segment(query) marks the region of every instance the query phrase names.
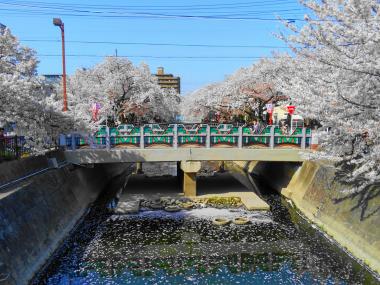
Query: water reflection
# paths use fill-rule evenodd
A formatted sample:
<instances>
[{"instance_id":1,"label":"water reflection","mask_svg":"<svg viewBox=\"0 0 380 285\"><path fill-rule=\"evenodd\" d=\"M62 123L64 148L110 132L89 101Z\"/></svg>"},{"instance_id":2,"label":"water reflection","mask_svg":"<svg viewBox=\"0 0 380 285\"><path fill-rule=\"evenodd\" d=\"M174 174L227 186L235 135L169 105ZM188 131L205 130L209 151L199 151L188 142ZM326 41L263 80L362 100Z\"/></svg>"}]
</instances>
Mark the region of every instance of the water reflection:
<instances>
[{"instance_id":1,"label":"water reflection","mask_svg":"<svg viewBox=\"0 0 380 285\"><path fill-rule=\"evenodd\" d=\"M47 269L35 280L34 284L245 284L379 284L372 276L340 250L331 244L305 224L293 224L286 209L282 206L278 198L272 198L273 216L271 221L256 223L240 226L231 224L226 226L214 226L209 220L190 217L170 218L146 217L136 216L116 219L105 212L93 211L82 225L71 237Z\"/></svg>"}]
</instances>

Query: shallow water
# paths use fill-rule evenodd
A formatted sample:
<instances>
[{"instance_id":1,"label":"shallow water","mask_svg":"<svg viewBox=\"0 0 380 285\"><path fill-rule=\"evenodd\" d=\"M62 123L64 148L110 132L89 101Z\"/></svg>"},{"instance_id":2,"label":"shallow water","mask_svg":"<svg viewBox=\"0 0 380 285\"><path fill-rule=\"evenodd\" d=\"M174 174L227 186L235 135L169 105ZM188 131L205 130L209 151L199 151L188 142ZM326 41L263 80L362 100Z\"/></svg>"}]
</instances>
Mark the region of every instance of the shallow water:
<instances>
[{"instance_id":1,"label":"shallow water","mask_svg":"<svg viewBox=\"0 0 380 285\"><path fill-rule=\"evenodd\" d=\"M146 212L141 215L127 216L118 216L108 213L102 204L94 207L61 249L56 254L50 264L33 280L32 284L380 284L372 275L340 249L331 243L299 217L293 210L288 210L285 203L277 196L268 196L272 209L271 213L249 212L252 223L242 226L231 224L224 226L213 226L210 217L210 209L187 211L172 214L156 212ZM244 215L248 213L235 211L218 213L224 215Z\"/></svg>"}]
</instances>

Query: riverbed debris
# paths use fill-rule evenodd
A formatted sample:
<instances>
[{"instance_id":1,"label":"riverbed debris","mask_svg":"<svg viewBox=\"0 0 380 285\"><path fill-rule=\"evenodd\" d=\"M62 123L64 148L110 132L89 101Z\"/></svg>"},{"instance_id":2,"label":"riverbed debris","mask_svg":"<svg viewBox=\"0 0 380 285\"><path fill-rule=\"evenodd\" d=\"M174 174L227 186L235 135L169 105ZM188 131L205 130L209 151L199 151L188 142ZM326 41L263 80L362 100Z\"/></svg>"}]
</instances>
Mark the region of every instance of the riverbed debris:
<instances>
[{"instance_id":1,"label":"riverbed debris","mask_svg":"<svg viewBox=\"0 0 380 285\"><path fill-rule=\"evenodd\" d=\"M134 214L139 213L140 209L140 203L137 201L130 201L126 202L122 202L118 203L117 207L116 207L114 212L117 214Z\"/></svg>"},{"instance_id":2,"label":"riverbed debris","mask_svg":"<svg viewBox=\"0 0 380 285\"><path fill-rule=\"evenodd\" d=\"M231 220L223 217L217 217L213 219L212 222L215 225L219 226L223 226L228 224L232 221Z\"/></svg>"},{"instance_id":3,"label":"riverbed debris","mask_svg":"<svg viewBox=\"0 0 380 285\"><path fill-rule=\"evenodd\" d=\"M177 199L168 197L162 197L159 199L152 200L144 199L140 200L141 207L154 209L158 207L155 206L160 206L159 208L176 205L184 209L195 208L213 207L216 208L241 208L243 205L240 198L236 197L221 197L199 198L181 198Z\"/></svg>"},{"instance_id":4,"label":"riverbed debris","mask_svg":"<svg viewBox=\"0 0 380 285\"><path fill-rule=\"evenodd\" d=\"M194 197L190 198L186 197L173 197L163 196L161 197L157 197L150 199L145 198L126 202L124 201L119 202L114 210L114 213L119 215L126 214L137 214L146 211L160 211L171 212L188 211L205 208L210 209L222 209L234 211L246 210L240 198L236 197L221 197L215 196L204 198L206 197Z\"/></svg>"},{"instance_id":5,"label":"riverbed debris","mask_svg":"<svg viewBox=\"0 0 380 285\"><path fill-rule=\"evenodd\" d=\"M162 218L172 216L174 219L177 215L180 218L187 217L206 219L216 226L224 226L229 224L240 225L251 223L249 216L254 212L246 209L243 204L240 198L236 197L222 197L218 196L204 197L194 197L190 198L186 197L175 197L165 196L159 197L155 197L150 199L144 198L128 202L120 202L113 212L119 216L125 214L128 216L143 215L156 213L157 218ZM202 213L198 212L202 209Z\"/></svg>"},{"instance_id":6,"label":"riverbed debris","mask_svg":"<svg viewBox=\"0 0 380 285\"><path fill-rule=\"evenodd\" d=\"M233 219L232 222L237 225L244 225L249 223L251 221L246 217L237 217Z\"/></svg>"},{"instance_id":7,"label":"riverbed debris","mask_svg":"<svg viewBox=\"0 0 380 285\"><path fill-rule=\"evenodd\" d=\"M165 211L170 212L177 212L181 210L181 207L180 207L176 205L169 205L171 206L166 206L164 209Z\"/></svg>"},{"instance_id":8,"label":"riverbed debris","mask_svg":"<svg viewBox=\"0 0 380 285\"><path fill-rule=\"evenodd\" d=\"M240 198L236 197L219 197L215 197L205 198L192 198L182 197L178 198L168 197L162 197L154 199L139 199L140 206L143 210L146 209L159 210L166 209L168 206L170 212L170 209L187 210L203 208L209 207L221 209L235 209L244 208Z\"/></svg>"}]
</instances>

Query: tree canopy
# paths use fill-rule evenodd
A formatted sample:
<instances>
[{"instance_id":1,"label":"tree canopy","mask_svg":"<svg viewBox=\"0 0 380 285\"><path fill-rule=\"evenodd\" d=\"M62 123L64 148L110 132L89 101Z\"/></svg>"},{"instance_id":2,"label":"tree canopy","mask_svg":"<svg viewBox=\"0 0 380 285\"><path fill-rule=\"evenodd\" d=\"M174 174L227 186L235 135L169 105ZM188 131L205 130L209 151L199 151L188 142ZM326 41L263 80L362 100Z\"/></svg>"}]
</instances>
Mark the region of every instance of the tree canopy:
<instances>
[{"instance_id":1,"label":"tree canopy","mask_svg":"<svg viewBox=\"0 0 380 285\"><path fill-rule=\"evenodd\" d=\"M69 118L60 112L55 112L46 102L49 90L48 86L44 83L43 78L38 76L36 70L38 62L34 51L27 47L21 46L16 38L11 33L9 29L5 29L0 35L0 105L0 126L10 123L17 123L17 133L25 136L30 147L35 150L41 150L49 144L48 138L58 134L59 128L65 126Z\"/></svg>"},{"instance_id":2,"label":"tree canopy","mask_svg":"<svg viewBox=\"0 0 380 285\"><path fill-rule=\"evenodd\" d=\"M309 11L303 25L283 21L286 29L277 36L288 44L292 53L274 54L274 58L261 60L247 68L242 68L221 82L204 87L190 94L185 100L197 108L185 111L188 116L204 116L209 109L243 109L248 104L253 111L262 108L258 103L254 91L260 86L271 86L265 91L286 96L297 106L297 112L307 117L317 119L324 127L331 127L330 133L320 133L321 150L314 157L332 159L337 162L338 170L337 177L341 177L341 182L348 184L347 192L355 194L365 190L379 189L380 185L380 19L380 3L375 0L327 0L323 1L300 1ZM249 89L253 92L243 92Z\"/></svg>"},{"instance_id":3,"label":"tree canopy","mask_svg":"<svg viewBox=\"0 0 380 285\"><path fill-rule=\"evenodd\" d=\"M60 132L74 131L87 132L92 131L107 120L112 124L139 121L146 122L156 120L165 122L172 121L177 113L181 97L173 90L164 90L159 86L156 78L151 75L149 68L145 63L136 67L128 59L111 57L106 58L100 63L89 69L79 69L73 75L68 77L68 97L69 111L62 113L62 97L61 86L52 89L43 77L37 75L37 66L38 62L35 51L27 47L21 46L16 38L11 33L8 28L0 36L0 126L10 123L16 123L18 134L25 136L30 146L37 151L46 148L47 138L56 138ZM95 102L100 106L99 119L93 120L91 109Z\"/></svg>"},{"instance_id":4,"label":"tree canopy","mask_svg":"<svg viewBox=\"0 0 380 285\"><path fill-rule=\"evenodd\" d=\"M68 95L69 109L68 113L74 120L76 129L83 131L96 128L98 124L103 124L107 120L112 124L121 123L148 122L154 120L159 120L165 122L173 120L177 112L176 107L180 101L179 95L173 90L164 90L158 85L157 80L150 72L149 67L145 64L136 67L126 58L107 57L100 63L89 69L79 69L73 75L68 77ZM100 107L98 120L93 120L91 110L93 104L98 103ZM54 96L57 109L60 103L60 92Z\"/></svg>"}]
</instances>

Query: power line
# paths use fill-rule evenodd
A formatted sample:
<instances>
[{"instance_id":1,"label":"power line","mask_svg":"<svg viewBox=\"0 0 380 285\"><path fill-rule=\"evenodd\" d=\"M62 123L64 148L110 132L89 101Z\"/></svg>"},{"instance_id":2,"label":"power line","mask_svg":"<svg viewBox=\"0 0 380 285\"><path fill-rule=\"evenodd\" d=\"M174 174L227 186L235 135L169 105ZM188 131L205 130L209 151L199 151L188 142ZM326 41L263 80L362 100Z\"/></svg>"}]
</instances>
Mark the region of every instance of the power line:
<instances>
[{"instance_id":1,"label":"power line","mask_svg":"<svg viewBox=\"0 0 380 285\"><path fill-rule=\"evenodd\" d=\"M145 7L144 12L122 11L119 10L115 11L107 11L97 10L95 11L72 8L72 6L65 6L57 7L50 5L50 6L45 3L44 5L38 4L39 2L34 2L34 5L29 3L13 1L14 2L2 1L0 4L21 7L45 9L46 10L40 10L20 9L16 10L12 9L0 9L4 11L9 11L13 13L18 12L22 12L26 14L42 15L46 15L47 10L51 9L55 10L59 9L59 14L61 15L79 17L90 17L88 16L107 18L156 18L163 19L167 18L184 19L204 19L227 20L249 20L272 21L277 21L277 18L273 18L251 17L247 16L247 11L242 11L243 14L232 14L220 15L216 14L212 15L198 15L170 13L154 13L146 11L148 7ZM257 10L255 11L248 11L249 14L259 15L276 13L276 11L270 11ZM277 11L277 12L295 11L299 9L286 9ZM303 19L288 18L289 21L303 21ZM192 11L186 8L186 12ZM65 13L61 13L62 10L66 11Z\"/></svg>"},{"instance_id":2,"label":"power line","mask_svg":"<svg viewBox=\"0 0 380 285\"><path fill-rule=\"evenodd\" d=\"M228 3L211 4L187 5L144 5L135 5L121 6L109 5L77 4L72 3L68 4L60 3L55 3L32 1L1 1L0 3L8 5L29 7L48 8L63 8L67 7L71 8L75 7L89 9L96 9L111 10L115 9L120 10L120 9L127 10L141 9L148 10L175 10L184 9L188 10L190 9L194 10L207 9L213 9L213 10L222 8L223 9L228 8L228 9L252 7L264 7L268 6L272 7L275 5L279 5L283 6L287 4L297 4L291 0L275 1L267 0L264 2L250 2Z\"/></svg>"},{"instance_id":3,"label":"power line","mask_svg":"<svg viewBox=\"0 0 380 285\"><path fill-rule=\"evenodd\" d=\"M44 10L1 9L0 10L13 12L11 14L18 14L16 12L32 15L51 15L45 12L49 10L58 10L59 15L63 16L74 17L122 18L159 19L196 19L219 20L244 20L267 21L278 21L278 18L262 17L258 17L261 15L272 14L278 12L301 11L303 9L286 9L275 11L255 10L257 11L240 11L244 14L232 14L220 15L216 14L212 15L195 15L178 13L158 13L146 12L153 9L148 6L133 6L136 7L144 8L144 12L132 12L135 10L130 10L131 6L114 6L117 11L112 10L108 11L104 11L105 10L110 9L109 5L105 6L87 5L80 5L80 6L73 4L67 5L60 3L34 2L16 1L2 1L0 4L14 6L44 9ZM239 7L238 3L229 3L219 4L180 6L154 6L160 10L168 11L173 10L168 8L180 7L188 12L194 12L194 9L207 8L213 8L214 13L220 13L220 11L215 11L215 7L232 9L230 8L245 8L265 3L251 2L241 2ZM282 17L282 20L293 22L300 21L305 22L309 21L302 18L290 17ZM271 4L271 8L275 4L279 4L283 5L284 1L275 1ZM329 21L331 20L317 19L313 19L314 22L322 22ZM92 7L97 9L95 12L88 9ZM72 12L70 13L61 13L62 10ZM75 7L86 7L81 10L78 8L72 8ZM256 15L256 17L250 16L247 15ZM167 7L165 9L161 7ZM124 12L120 10L126 10ZM104 10L102 11L99 8ZM292 3L284 3L288 4Z\"/></svg>"},{"instance_id":4,"label":"power line","mask_svg":"<svg viewBox=\"0 0 380 285\"><path fill-rule=\"evenodd\" d=\"M64 13L60 12L56 14L60 16L71 17L93 18L124 19L158 19L162 20L169 19L188 19L217 20L244 20L251 21L249 20L260 21L279 21L279 18L273 18L267 17L269 15L263 14L255 14L255 12L249 13L239 14L217 15L196 15L174 14L166 14L144 13L128 13L121 15L107 15L96 13L98 14L84 14ZM0 8L4 13L3 15L18 15L25 16L25 15L32 16L34 15L39 16L47 15L45 16L51 16L53 12L49 12L28 10L20 10L8 9ZM295 13L283 13L281 19L287 21L300 21L305 22L306 20L299 18L290 17ZM288 14L291 16L285 18ZM252 15L257 17L248 17ZM267 16L265 18L258 16ZM322 20L313 20L316 21L324 21Z\"/></svg>"},{"instance_id":5,"label":"power line","mask_svg":"<svg viewBox=\"0 0 380 285\"><path fill-rule=\"evenodd\" d=\"M163 43L141 42L126 42L104 41L88 41L70 40L66 40L67 43L91 44L100 44L123 45L134 45L157 46L164 46L187 47L196 47L219 48L279 48L284 49L289 48L286 46L262 45L226 45L204 44L191 44L169 43ZM61 40L47 39L21 39L21 41L28 42L61 42Z\"/></svg>"},{"instance_id":6,"label":"power line","mask_svg":"<svg viewBox=\"0 0 380 285\"><path fill-rule=\"evenodd\" d=\"M266 58L268 57L256 56L161 56L141 55L118 55L118 57L125 58L150 58L171 59L186 59L184 58L193 59L193 58L200 59L241 59L262 58ZM113 57L113 55L108 55L86 54L66 54L67 57ZM63 55L59 54L38 54L38 56L53 57L60 57Z\"/></svg>"},{"instance_id":7,"label":"power line","mask_svg":"<svg viewBox=\"0 0 380 285\"><path fill-rule=\"evenodd\" d=\"M162 56L142 55L118 55L118 57L125 58L142 58L163 59L253 59L270 58L272 57L260 56ZM96 58L103 57L113 57L113 55L108 55L88 54L66 54L67 57L98 57ZM38 56L45 57L60 57L63 55L59 54L38 54Z\"/></svg>"},{"instance_id":8,"label":"power line","mask_svg":"<svg viewBox=\"0 0 380 285\"><path fill-rule=\"evenodd\" d=\"M127 13L130 15L109 15L93 14L89 15L83 14L63 13L59 13L60 16L73 17L99 18L105 18L112 19L110 18L119 19L157 19L175 19L212 20L216 20L249 21L279 21L279 18L250 17L237 17L221 16L199 15L168 14L142 13ZM10 9L0 9L2 11L11 11L6 15L44 15L51 16L51 12L26 11L16 12ZM306 20L298 18L282 18L282 20L291 22L296 21L300 21L305 22ZM315 21L324 21L322 20L312 20Z\"/></svg>"}]
</instances>

